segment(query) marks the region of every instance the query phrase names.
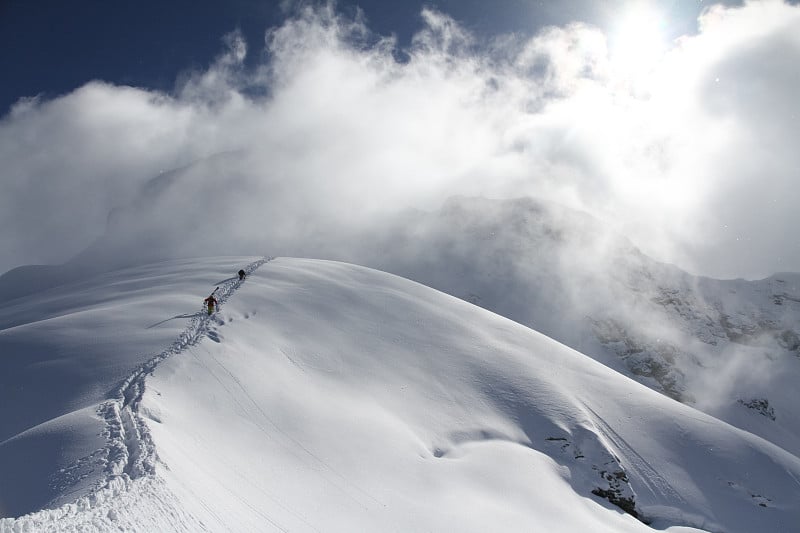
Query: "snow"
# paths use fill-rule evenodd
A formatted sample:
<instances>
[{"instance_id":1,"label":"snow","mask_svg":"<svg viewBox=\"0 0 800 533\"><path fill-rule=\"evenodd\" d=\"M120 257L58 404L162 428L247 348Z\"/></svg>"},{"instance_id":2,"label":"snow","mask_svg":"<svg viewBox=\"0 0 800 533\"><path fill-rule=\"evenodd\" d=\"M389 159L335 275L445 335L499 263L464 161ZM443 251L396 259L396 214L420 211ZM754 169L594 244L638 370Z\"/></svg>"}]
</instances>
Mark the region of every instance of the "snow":
<instances>
[{"instance_id":1,"label":"snow","mask_svg":"<svg viewBox=\"0 0 800 533\"><path fill-rule=\"evenodd\" d=\"M346 263L281 257L262 264L255 257L174 261L108 273L88 281L59 286L10 303L0 313L1 387L0 420L0 517L0 531L492 531L619 532L666 531L787 532L800 524L800 459L761 438L666 397L533 330L474 305L397 276ZM221 311L208 318L199 303L220 284ZM629 499L648 526L602 497ZM251 273L242 284L230 276L246 264Z\"/></svg>"},{"instance_id":2,"label":"snow","mask_svg":"<svg viewBox=\"0 0 800 533\"><path fill-rule=\"evenodd\" d=\"M758 281L708 279L692 275L649 258L606 223L579 212L531 198L504 200L458 197L449 199L438 212L410 212L390 225L369 229L355 247L340 246L325 256L398 274L471 302L537 330L658 391L766 439L795 455L800 455L800 414L794 394L800 375L800 275L783 273Z\"/></svg>"},{"instance_id":3,"label":"snow","mask_svg":"<svg viewBox=\"0 0 800 533\"><path fill-rule=\"evenodd\" d=\"M101 411L106 402L120 394L120 389L136 368L170 348L183 333L187 320L199 315L202 298L215 287L208 283L225 280L242 265L258 258L227 258L222 260L178 261L128 269L96 276L87 281L55 287L26 297L7 302L0 311L0 352L3 366L0 376L0 470L5 480L14 479L14 483L0 483L0 516L17 516L40 508L70 502L104 483L125 450L125 446L103 445L110 436L102 434L115 428Z\"/></svg>"}]
</instances>

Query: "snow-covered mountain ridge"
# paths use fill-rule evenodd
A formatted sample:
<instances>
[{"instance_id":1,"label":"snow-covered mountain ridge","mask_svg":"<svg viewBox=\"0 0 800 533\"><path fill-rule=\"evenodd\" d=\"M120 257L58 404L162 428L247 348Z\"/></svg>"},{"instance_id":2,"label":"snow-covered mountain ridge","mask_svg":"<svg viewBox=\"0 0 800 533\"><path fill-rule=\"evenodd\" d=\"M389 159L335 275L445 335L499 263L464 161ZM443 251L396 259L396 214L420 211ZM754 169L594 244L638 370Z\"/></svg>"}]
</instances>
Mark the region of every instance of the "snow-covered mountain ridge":
<instances>
[{"instance_id":1,"label":"snow-covered mountain ridge","mask_svg":"<svg viewBox=\"0 0 800 533\"><path fill-rule=\"evenodd\" d=\"M0 330L3 349L27 347L32 378L51 357L35 357L38 340L58 337L62 364L89 371L85 390L120 390L116 378L92 371L108 360L138 352L146 356L118 361L143 378L144 392L128 404L147 426L155 453L152 468L86 472L106 488L72 487L56 495L68 505L14 520L0 520L0 530L88 531L293 530L308 531L396 530L473 531L650 531L649 527L608 503L614 501L663 531L789 531L800 519L800 460L765 441L658 394L521 325L405 279L348 264L279 258L253 271L210 320L196 314L201 290L223 281L245 258L166 263L106 274L100 279L51 290L31 301L15 302L15 311L28 311L28 320ZM106 402L102 395L76 403L77 410L0 442L0 458L20 451L13 443L64 435L78 460L112 437L94 438L108 423L89 413ZM119 343L116 353L100 331L96 346L85 333L102 318ZM26 484L25 470L46 459L39 448L19 463L13 483ZM13 403L22 419L34 394ZM38 400L58 406L65 402L44 395ZM182 348L171 357L163 357L177 341ZM187 342L185 333L196 332L198 342ZM31 317L37 307L44 320ZM97 425L83 426L83 416ZM39 394L51 388L40 382Z\"/></svg>"},{"instance_id":2,"label":"snow-covered mountain ridge","mask_svg":"<svg viewBox=\"0 0 800 533\"><path fill-rule=\"evenodd\" d=\"M26 266L0 276L0 298L14 298L51 286L82 279L111 268L196 255L202 249L213 255L247 254L260 249L272 255L333 259L372 267L423 283L486 308L542 332L663 393L767 438L797 454L800 450L800 412L790 394L800 376L800 285L797 274L780 274L761 281L721 281L691 276L675 267L652 260L602 222L584 213L529 198L506 200L453 197L434 213L417 210L370 219L351 218L335 200L323 207L303 196L307 191L276 186L272 178L254 182L247 177L259 160L256 152L241 150L216 154L149 179L134 201L110 212L105 235L62 267ZM220 206L227 206L224 217L178 216L188 203L199 213L216 213ZM252 189L282 199L266 214Z\"/></svg>"},{"instance_id":3,"label":"snow-covered mountain ridge","mask_svg":"<svg viewBox=\"0 0 800 533\"><path fill-rule=\"evenodd\" d=\"M757 281L712 279L693 276L677 268L650 259L627 240L606 230L599 221L579 212L529 199L498 201L475 198L453 198L437 213L410 212L393 226L361 239L368 243L338 257L401 275L474 303L540 331L665 394L767 438L795 454L800 453L800 412L793 398L794 383L800 381L800 274L782 273Z\"/></svg>"},{"instance_id":4,"label":"snow-covered mountain ridge","mask_svg":"<svg viewBox=\"0 0 800 533\"><path fill-rule=\"evenodd\" d=\"M256 248L277 255L333 259L372 267L419 282L501 314L545 334L665 394L770 440L796 455L800 452L800 413L792 394L800 375L800 281L798 274L780 274L760 281L716 280L692 276L677 268L650 259L626 239L608 230L606 225L584 213L529 198L506 200L453 197L437 212L413 210L364 226L354 227L331 220L316 228L312 218L300 236L283 218L258 226L248 223L260 209L240 193L237 169L246 163L247 153L223 154L154 178L134 205L119 208L110 218L106 235L62 267L23 267L0 276L0 295L7 299L90 276L110 268L178 257L200 246L219 253L245 253ZM210 197L223 204L238 205L233 217L164 221L165 214L179 212L189 195L204 213ZM223 189L195 190L192 179L210 173L230 178Z\"/></svg>"},{"instance_id":5,"label":"snow-covered mountain ridge","mask_svg":"<svg viewBox=\"0 0 800 533\"><path fill-rule=\"evenodd\" d=\"M128 408L138 395L137 385L145 368L190 341L184 323L201 315L180 311L197 307L191 293L206 290L208 276L218 274L222 290L234 280L222 275L236 264L243 264L245 258L232 259L177 262L133 268L97 275L88 280L45 290L24 298L10 301L0 313L0 363L3 369L0 390L0 471L5 482L0 484L0 515L18 515L48 505L60 505L108 481L105 476L147 470L149 459L123 437L142 429ZM153 325L154 309L158 315L171 312L165 321Z\"/></svg>"}]
</instances>

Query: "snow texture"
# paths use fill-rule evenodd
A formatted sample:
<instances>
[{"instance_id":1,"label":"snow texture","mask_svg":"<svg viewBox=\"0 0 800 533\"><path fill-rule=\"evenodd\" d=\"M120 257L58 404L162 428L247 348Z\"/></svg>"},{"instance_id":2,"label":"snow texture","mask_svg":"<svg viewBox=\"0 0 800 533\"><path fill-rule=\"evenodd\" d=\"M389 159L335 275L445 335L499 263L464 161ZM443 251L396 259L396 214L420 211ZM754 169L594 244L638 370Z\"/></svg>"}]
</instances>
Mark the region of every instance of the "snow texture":
<instances>
[{"instance_id":1,"label":"snow texture","mask_svg":"<svg viewBox=\"0 0 800 533\"><path fill-rule=\"evenodd\" d=\"M216 258L162 263L108 273L89 281L58 286L10 303L0 314L0 348L3 354L0 457L2 472L0 531L561 531L777 532L794 531L800 521L800 459L773 444L656 392L531 329L459 299L396 276L346 263L297 259ZM200 301L218 284L222 309L210 317L198 310ZM230 276L245 263L250 274L243 283Z\"/></svg>"}]
</instances>

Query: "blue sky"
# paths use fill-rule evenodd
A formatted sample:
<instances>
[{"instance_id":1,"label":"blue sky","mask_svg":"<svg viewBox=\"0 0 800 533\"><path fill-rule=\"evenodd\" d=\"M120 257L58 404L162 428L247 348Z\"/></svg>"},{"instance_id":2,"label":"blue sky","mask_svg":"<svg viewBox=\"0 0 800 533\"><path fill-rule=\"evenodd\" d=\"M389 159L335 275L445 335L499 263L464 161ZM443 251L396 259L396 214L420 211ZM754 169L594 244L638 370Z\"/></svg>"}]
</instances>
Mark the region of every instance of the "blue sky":
<instances>
[{"instance_id":1,"label":"blue sky","mask_svg":"<svg viewBox=\"0 0 800 533\"><path fill-rule=\"evenodd\" d=\"M629 238L652 257L710 277L763 277L779 271L800 271L800 221L796 139L800 137L800 5L777 0L727 4L681 0L573 0L561 2L442 0L436 4L366 1L336 5L238 0L229 2L7 1L0 3L0 106L5 110L0 119L0 272L25 264L54 264L68 260L103 234L110 212L135 202L149 181L163 173L227 153L249 154L219 169L210 164L193 167L191 192L213 191L215 203L237 206L219 221L219 234L242 236L238 254L266 245L260 228L269 227L283 239L304 238L331 223L373 225L405 207L435 210L452 194L503 198L530 196L586 211ZM199 256L207 239L189 236L197 206L185 199L186 211L144 212L135 220L162 220L167 237ZM220 170L236 177L246 195L219 186Z\"/></svg>"},{"instance_id":2,"label":"blue sky","mask_svg":"<svg viewBox=\"0 0 800 533\"><path fill-rule=\"evenodd\" d=\"M0 88L0 108L4 114L18 98L40 95L51 97L65 93L95 79L126 85L171 91L180 73L193 68L206 68L219 52L221 37L235 29L240 29L252 49L257 49L263 42L265 29L278 25L292 9L284 2L273 0L178 0L161 1L81 0L75 2L56 0L3 0L0 4L0 67L4 80ZM345 13L361 8L371 30L382 35L396 34L400 48L408 46L412 35L421 25L422 6L432 6L450 15L471 31L484 36L515 32L532 35L544 25L562 25L576 20L604 27L610 26L627 3L617 0L600 2L587 0L548 1L524 0L440 0L436 2L363 0L338 2L338 9ZM706 5L696 0L663 0L657 3L669 17L668 33L673 36L696 31L696 17ZM251 54L247 61L258 61L258 54Z\"/></svg>"}]
</instances>

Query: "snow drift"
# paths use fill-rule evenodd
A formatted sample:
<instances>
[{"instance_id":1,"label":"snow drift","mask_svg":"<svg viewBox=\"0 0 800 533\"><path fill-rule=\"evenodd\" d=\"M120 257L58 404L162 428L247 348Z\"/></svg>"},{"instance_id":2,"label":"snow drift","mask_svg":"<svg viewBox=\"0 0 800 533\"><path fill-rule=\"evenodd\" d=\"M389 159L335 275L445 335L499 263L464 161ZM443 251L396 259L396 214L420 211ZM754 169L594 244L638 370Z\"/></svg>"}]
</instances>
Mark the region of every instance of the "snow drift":
<instances>
[{"instance_id":1,"label":"snow drift","mask_svg":"<svg viewBox=\"0 0 800 533\"><path fill-rule=\"evenodd\" d=\"M241 286L221 276L243 262L238 258L168 263L109 274L102 282L60 287L37 296L37 305L16 302L18 312L29 311L27 322L0 330L0 342L34 343L34 332L51 321L49 338L59 333L67 367L83 370L95 394L68 394L72 407L65 415L44 408L31 412L9 392L19 421L0 444L0 456L7 460L20 450L9 445L34 434L47 443L50 435L72 435L73 457L91 456L101 437L113 442L108 420L97 415L115 381L146 385L118 404L144 423L138 432L126 432L126 450L141 450L152 460L126 463L153 466L90 472L78 498L73 488L52 491L50 502L66 504L13 520L0 520L1 530L151 530L433 531L646 531L651 527L681 531L683 526L725 532L789 531L800 522L800 460L774 445L659 394L530 329L461 300L395 276L344 263L280 258L255 269ZM93 372L115 349L103 331L123 332L138 349L118 347L122 353L149 354L123 360L135 369L125 377ZM210 279L231 284L221 311L210 319L197 314L203 270ZM2 484L11 488L26 483L27 468L51 469L52 452L31 452ZM110 288L129 280L138 290L116 291L115 310L131 308L132 317L102 311ZM87 352L86 331L102 317L112 323L101 330L96 350Z\"/></svg>"}]
</instances>

